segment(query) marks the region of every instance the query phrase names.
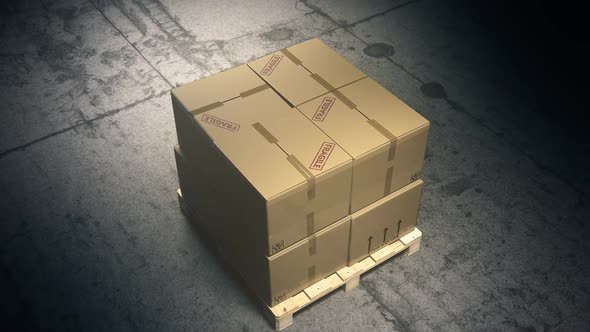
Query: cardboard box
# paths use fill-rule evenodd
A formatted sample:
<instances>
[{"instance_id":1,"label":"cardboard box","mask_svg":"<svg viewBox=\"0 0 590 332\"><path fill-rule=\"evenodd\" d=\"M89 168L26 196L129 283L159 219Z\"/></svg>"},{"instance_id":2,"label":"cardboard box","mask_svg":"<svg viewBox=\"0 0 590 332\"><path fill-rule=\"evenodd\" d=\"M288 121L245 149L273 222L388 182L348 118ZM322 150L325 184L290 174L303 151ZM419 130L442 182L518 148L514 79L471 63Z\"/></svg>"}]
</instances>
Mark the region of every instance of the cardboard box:
<instances>
[{"instance_id":1,"label":"cardboard box","mask_svg":"<svg viewBox=\"0 0 590 332\"><path fill-rule=\"evenodd\" d=\"M298 106L299 110L354 158L351 203L351 214L364 207L416 180L421 176L423 162L429 127L428 121L372 79L364 78Z\"/></svg>"},{"instance_id":2,"label":"cardboard box","mask_svg":"<svg viewBox=\"0 0 590 332\"><path fill-rule=\"evenodd\" d=\"M239 232L243 229L253 230L259 240L248 250L256 250L269 256L326 227L349 214L350 192L352 173L352 158L332 140L299 112L291 108L274 91L246 66L240 66L172 90L172 98L179 143L187 158L200 167L199 177L215 180L215 187L228 203L223 209L237 210L245 221L233 232Z\"/></svg>"},{"instance_id":3,"label":"cardboard box","mask_svg":"<svg viewBox=\"0 0 590 332\"><path fill-rule=\"evenodd\" d=\"M350 217L348 216L301 240L277 254L270 257L250 249L255 240L250 237L256 234L251 230L245 229L238 233L231 231L246 221L233 211L222 207L227 203L210 179L199 177L200 169L186 160L181 149L177 146L175 152L180 184L184 199L192 214L198 215L199 226L206 232L206 236L215 242L228 262L242 277L253 291L268 305L273 306L308 287L346 265L347 261L350 224Z\"/></svg>"},{"instance_id":4,"label":"cardboard box","mask_svg":"<svg viewBox=\"0 0 590 332\"><path fill-rule=\"evenodd\" d=\"M312 39L307 41L279 51L253 61L248 64L261 78L271 86L293 106L299 105L318 96L367 76L318 39Z\"/></svg>"},{"instance_id":5,"label":"cardboard box","mask_svg":"<svg viewBox=\"0 0 590 332\"><path fill-rule=\"evenodd\" d=\"M272 302L267 302L272 306L277 304L301 291L342 268L346 265L348 254L348 246L350 226L350 215L309 237L304 239L276 255L267 258L269 263L270 283L270 298Z\"/></svg>"},{"instance_id":6,"label":"cardboard box","mask_svg":"<svg viewBox=\"0 0 590 332\"><path fill-rule=\"evenodd\" d=\"M373 252L384 246L389 244L414 230L416 226L417 216L422 193L423 184L422 180L418 180L396 191L351 215L351 223L348 266L350 266L369 256Z\"/></svg>"}]
</instances>

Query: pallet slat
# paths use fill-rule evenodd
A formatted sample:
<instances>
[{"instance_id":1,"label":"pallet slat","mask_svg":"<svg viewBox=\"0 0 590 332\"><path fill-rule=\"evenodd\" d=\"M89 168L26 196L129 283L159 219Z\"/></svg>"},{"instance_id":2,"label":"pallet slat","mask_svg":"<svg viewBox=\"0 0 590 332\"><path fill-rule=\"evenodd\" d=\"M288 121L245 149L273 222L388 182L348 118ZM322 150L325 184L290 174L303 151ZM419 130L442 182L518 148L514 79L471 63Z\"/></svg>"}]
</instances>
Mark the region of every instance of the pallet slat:
<instances>
[{"instance_id":1,"label":"pallet slat","mask_svg":"<svg viewBox=\"0 0 590 332\"><path fill-rule=\"evenodd\" d=\"M417 227L413 231L394 242L384 247L373 253L368 257L353 265L339 270L286 300L272 307L263 304L263 309L271 324L274 325L276 331L280 331L293 324L293 315L305 307L338 289L344 285L346 293L359 285L361 275L391 258L407 250L408 256L419 250L422 233ZM187 217L192 218L183 199L179 188L177 192L181 210Z\"/></svg>"},{"instance_id":2,"label":"pallet slat","mask_svg":"<svg viewBox=\"0 0 590 332\"><path fill-rule=\"evenodd\" d=\"M417 228L401 239L393 243L382 248L363 260L349 267L345 267L339 270L335 273L307 288L303 291L269 309L271 313L275 316L275 327L276 331L280 331L293 323L293 314L319 299L344 285L347 292L355 288L359 285L361 275L407 249L409 254L416 252L419 249L422 232Z\"/></svg>"}]
</instances>

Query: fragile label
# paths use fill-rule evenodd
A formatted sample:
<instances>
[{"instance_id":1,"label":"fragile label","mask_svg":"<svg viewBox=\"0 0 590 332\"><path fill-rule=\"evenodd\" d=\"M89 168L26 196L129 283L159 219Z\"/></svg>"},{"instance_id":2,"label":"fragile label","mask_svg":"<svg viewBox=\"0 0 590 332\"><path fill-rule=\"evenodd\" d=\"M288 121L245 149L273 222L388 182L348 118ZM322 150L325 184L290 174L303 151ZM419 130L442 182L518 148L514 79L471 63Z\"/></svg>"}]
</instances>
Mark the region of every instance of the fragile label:
<instances>
[{"instance_id":1,"label":"fragile label","mask_svg":"<svg viewBox=\"0 0 590 332\"><path fill-rule=\"evenodd\" d=\"M335 143L331 142L324 142L309 167L311 169L318 170L322 170L329 157L335 146Z\"/></svg>"},{"instance_id":2,"label":"fragile label","mask_svg":"<svg viewBox=\"0 0 590 332\"><path fill-rule=\"evenodd\" d=\"M205 122L224 129L235 132L239 130L240 129L240 125L229 121L218 118L217 117L206 114L205 114L201 117L201 121Z\"/></svg>"},{"instance_id":3,"label":"fragile label","mask_svg":"<svg viewBox=\"0 0 590 332\"><path fill-rule=\"evenodd\" d=\"M270 59L264 67L261 72L261 75L270 76L283 57L282 55L274 54L276 55L272 55Z\"/></svg>"},{"instance_id":4,"label":"fragile label","mask_svg":"<svg viewBox=\"0 0 590 332\"><path fill-rule=\"evenodd\" d=\"M337 98L331 97L325 97L318 108L313 117L312 120L320 122L324 121L327 115L330 110L336 99Z\"/></svg>"}]
</instances>

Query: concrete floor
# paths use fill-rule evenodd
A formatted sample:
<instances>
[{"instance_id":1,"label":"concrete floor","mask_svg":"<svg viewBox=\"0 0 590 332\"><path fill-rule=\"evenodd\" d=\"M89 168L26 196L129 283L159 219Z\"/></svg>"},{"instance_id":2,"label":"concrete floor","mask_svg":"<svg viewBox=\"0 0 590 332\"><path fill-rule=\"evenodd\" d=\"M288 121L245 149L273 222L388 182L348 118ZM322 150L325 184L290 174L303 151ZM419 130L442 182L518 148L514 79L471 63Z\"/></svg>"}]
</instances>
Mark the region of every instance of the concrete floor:
<instances>
[{"instance_id":1,"label":"concrete floor","mask_svg":"<svg viewBox=\"0 0 590 332\"><path fill-rule=\"evenodd\" d=\"M55 4L31 1L2 5L0 68L0 179L2 226L0 249L3 324L18 324L19 329L82 330L223 330L262 331L271 329L254 303L233 278L227 275L179 211L175 191L178 185L173 152L176 137L169 93L170 88L198 79L316 36L432 121L424 172L425 188L418 224L424 234L422 248L415 256L398 256L362 278L360 287L349 293L338 291L297 315L291 331L554 330L575 331L590 330L589 187L588 163L565 130L533 112L538 96L519 76L508 54L497 50L476 20L457 18L457 9L436 0L412 1L329 1L149 0L71 0Z\"/></svg>"}]
</instances>

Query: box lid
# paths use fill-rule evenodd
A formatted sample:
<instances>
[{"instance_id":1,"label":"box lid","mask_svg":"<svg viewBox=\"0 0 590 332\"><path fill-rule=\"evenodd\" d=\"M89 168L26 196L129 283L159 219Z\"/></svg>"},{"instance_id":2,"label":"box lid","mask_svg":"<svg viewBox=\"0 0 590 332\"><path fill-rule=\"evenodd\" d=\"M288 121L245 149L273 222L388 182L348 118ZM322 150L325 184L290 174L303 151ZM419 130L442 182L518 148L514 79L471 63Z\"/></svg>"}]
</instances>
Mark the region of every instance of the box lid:
<instances>
[{"instance_id":1,"label":"box lid","mask_svg":"<svg viewBox=\"0 0 590 332\"><path fill-rule=\"evenodd\" d=\"M328 93L322 96L305 103L297 107L300 111L340 145L346 151L355 159L367 152L390 141L372 126L363 115L354 108L351 108L345 104L332 93Z\"/></svg>"},{"instance_id":2,"label":"box lid","mask_svg":"<svg viewBox=\"0 0 590 332\"><path fill-rule=\"evenodd\" d=\"M400 137L416 129L429 124L427 120L418 113L371 78L367 77L354 83L339 89L341 93L353 102L357 110L361 113L368 119L372 119L376 121L396 137Z\"/></svg>"},{"instance_id":3,"label":"box lid","mask_svg":"<svg viewBox=\"0 0 590 332\"><path fill-rule=\"evenodd\" d=\"M301 61L303 66L311 73L318 75L335 88L337 88L349 83L365 77L366 75L321 41L320 39L315 38L305 42L289 47L288 51L292 53L295 57Z\"/></svg>"},{"instance_id":4,"label":"box lid","mask_svg":"<svg viewBox=\"0 0 590 332\"><path fill-rule=\"evenodd\" d=\"M246 64L233 68L173 89L172 94L185 108L189 112L193 112L205 107L214 107L217 103L224 102L233 98L240 96L240 94L248 94L249 91L266 83L250 70Z\"/></svg>"},{"instance_id":5,"label":"box lid","mask_svg":"<svg viewBox=\"0 0 590 332\"><path fill-rule=\"evenodd\" d=\"M351 162L350 156L296 110L291 108L269 87L250 95L232 99L215 108L197 115L195 119L207 133L214 143L230 162L234 164L263 197L268 199L300 184L313 183L315 177L333 170L343 163Z\"/></svg>"},{"instance_id":6,"label":"box lid","mask_svg":"<svg viewBox=\"0 0 590 332\"><path fill-rule=\"evenodd\" d=\"M364 77L366 75L344 59L318 39L313 39L303 43L284 49L253 61L248 64L256 73L279 93L292 105L298 105L322 94Z\"/></svg>"},{"instance_id":7,"label":"box lid","mask_svg":"<svg viewBox=\"0 0 590 332\"><path fill-rule=\"evenodd\" d=\"M340 145L345 150L353 157L357 158L366 153L423 126L428 124L428 121L369 77L360 80L307 102L297 107L300 111Z\"/></svg>"}]
</instances>

